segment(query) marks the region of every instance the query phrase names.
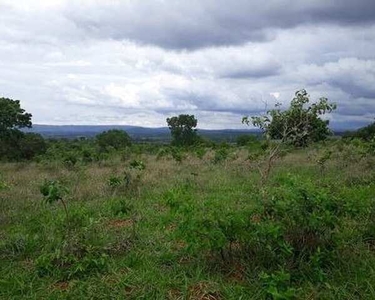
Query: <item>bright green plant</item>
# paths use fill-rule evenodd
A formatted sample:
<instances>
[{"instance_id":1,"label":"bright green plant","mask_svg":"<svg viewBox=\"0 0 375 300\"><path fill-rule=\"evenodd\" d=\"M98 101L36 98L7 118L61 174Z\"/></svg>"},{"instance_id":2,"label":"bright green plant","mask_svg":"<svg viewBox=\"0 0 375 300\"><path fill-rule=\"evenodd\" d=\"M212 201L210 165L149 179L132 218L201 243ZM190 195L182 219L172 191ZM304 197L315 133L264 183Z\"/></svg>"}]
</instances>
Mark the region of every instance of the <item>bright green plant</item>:
<instances>
[{"instance_id":1,"label":"bright green plant","mask_svg":"<svg viewBox=\"0 0 375 300\"><path fill-rule=\"evenodd\" d=\"M129 166L131 169L140 170L144 170L146 167L145 163L143 161L139 160L134 160L130 162Z\"/></svg>"},{"instance_id":2,"label":"bright green plant","mask_svg":"<svg viewBox=\"0 0 375 300\"><path fill-rule=\"evenodd\" d=\"M44 197L44 201L47 203L52 204L52 203L60 201L62 204L64 208L67 218L69 217L68 212L67 206L65 202L64 198L68 192L68 189L58 181L50 180L45 180L43 184L40 187L40 191L41 193Z\"/></svg>"},{"instance_id":3,"label":"bright green plant","mask_svg":"<svg viewBox=\"0 0 375 300\"><path fill-rule=\"evenodd\" d=\"M296 295L297 291L296 289L290 287L291 281L290 283L291 278L290 274L282 270L270 274L263 272L259 276L264 286L267 296L269 296L273 299L278 300L286 300L297 299Z\"/></svg>"},{"instance_id":4,"label":"bright green plant","mask_svg":"<svg viewBox=\"0 0 375 300\"><path fill-rule=\"evenodd\" d=\"M4 190L8 188L8 186L5 182L1 180L1 176L0 178L0 191Z\"/></svg>"},{"instance_id":5,"label":"bright green plant","mask_svg":"<svg viewBox=\"0 0 375 300\"><path fill-rule=\"evenodd\" d=\"M184 154L182 150L176 147L172 147L171 149L171 153L172 157L176 162L181 163L183 160L185 155Z\"/></svg>"},{"instance_id":6,"label":"bright green plant","mask_svg":"<svg viewBox=\"0 0 375 300\"><path fill-rule=\"evenodd\" d=\"M163 148L165 147L161 148L160 148L157 153L156 156L158 160L169 155L170 153L170 149L168 148Z\"/></svg>"},{"instance_id":7,"label":"bright green plant","mask_svg":"<svg viewBox=\"0 0 375 300\"><path fill-rule=\"evenodd\" d=\"M203 159L203 158L206 154L207 153L207 149L204 147L198 147L195 149L195 153L196 155L199 159Z\"/></svg>"},{"instance_id":8,"label":"bright green plant","mask_svg":"<svg viewBox=\"0 0 375 300\"><path fill-rule=\"evenodd\" d=\"M108 184L111 188L115 188L119 187L122 183L122 179L116 176L111 176L108 180Z\"/></svg>"},{"instance_id":9,"label":"bright green plant","mask_svg":"<svg viewBox=\"0 0 375 300\"><path fill-rule=\"evenodd\" d=\"M219 149L215 151L215 155L213 159L213 163L216 164L220 163L224 161L228 158L229 154L229 152L227 148L219 148Z\"/></svg>"},{"instance_id":10,"label":"bright green plant","mask_svg":"<svg viewBox=\"0 0 375 300\"><path fill-rule=\"evenodd\" d=\"M319 167L321 175L323 175L326 168L326 164L331 158L333 153L332 150L328 149L321 154L316 161Z\"/></svg>"}]
</instances>

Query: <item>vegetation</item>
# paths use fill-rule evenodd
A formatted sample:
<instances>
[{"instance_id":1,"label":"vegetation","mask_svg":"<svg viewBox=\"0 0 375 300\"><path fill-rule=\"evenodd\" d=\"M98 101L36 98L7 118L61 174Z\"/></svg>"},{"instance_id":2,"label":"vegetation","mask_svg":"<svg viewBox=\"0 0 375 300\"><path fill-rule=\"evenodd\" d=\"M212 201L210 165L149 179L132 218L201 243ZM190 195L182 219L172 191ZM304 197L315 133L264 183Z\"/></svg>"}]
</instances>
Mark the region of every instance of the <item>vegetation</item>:
<instances>
[{"instance_id":1,"label":"vegetation","mask_svg":"<svg viewBox=\"0 0 375 300\"><path fill-rule=\"evenodd\" d=\"M46 145L44 140L39 134L25 134L19 129L24 128L30 128L32 125L31 119L32 115L21 108L19 100L14 100L7 98L0 98L0 160L5 159L12 160L31 159L36 156L42 154L46 151Z\"/></svg>"},{"instance_id":2,"label":"vegetation","mask_svg":"<svg viewBox=\"0 0 375 300\"><path fill-rule=\"evenodd\" d=\"M246 146L257 142L257 137L253 135L247 134L246 136L245 134L243 135L238 136L236 142L237 146Z\"/></svg>"},{"instance_id":3,"label":"vegetation","mask_svg":"<svg viewBox=\"0 0 375 300\"><path fill-rule=\"evenodd\" d=\"M281 104L276 104L276 108L271 110L267 111L266 115L260 116L254 116L250 118L247 116L242 119L242 123L249 125L250 123L263 131L267 143L264 149L268 150L263 153L257 153L257 157L263 157L263 162L257 166L262 179L262 185L267 181L274 163L288 149L284 146L290 145L296 147L305 147L312 143L325 140L330 133L328 126L329 120L323 120L319 117L327 113L329 113L336 109L336 105L329 103L328 99L323 97L316 103L307 106L310 100L305 89L295 92L295 96L292 100L289 108L285 110L280 109Z\"/></svg>"},{"instance_id":4,"label":"vegetation","mask_svg":"<svg viewBox=\"0 0 375 300\"><path fill-rule=\"evenodd\" d=\"M98 144L103 150L107 150L111 147L117 150L131 145L131 141L129 136L126 132L122 130L112 129L113 130L109 130L97 135L96 139Z\"/></svg>"},{"instance_id":5,"label":"vegetation","mask_svg":"<svg viewBox=\"0 0 375 300\"><path fill-rule=\"evenodd\" d=\"M185 115L183 114L178 116L167 118L167 123L172 135L172 145L177 146L185 146L194 145L198 140L197 131L195 128L197 125L197 119L192 115Z\"/></svg>"},{"instance_id":6,"label":"vegetation","mask_svg":"<svg viewBox=\"0 0 375 300\"><path fill-rule=\"evenodd\" d=\"M99 140L47 140L45 153L39 154L27 162L3 161L0 167L0 299L374 299L375 269L375 139L328 139L322 134L323 141L315 141L316 135L297 130L278 141L271 139L240 138L237 144L196 143L182 146L159 144L124 144L118 148L108 144L99 144ZM286 124L299 124L314 131L314 126L291 121L291 112L287 110L275 113L284 115ZM273 125L265 119L254 118L255 123L264 120L263 127L267 136ZM322 124L312 116L312 124Z\"/></svg>"},{"instance_id":7,"label":"vegetation","mask_svg":"<svg viewBox=\"0 0 375 300\"><path fill-rule=\"evenodd\" d=\"M353 132L347 132L344 136L344 138L357 138L362 139L366 141L368 141L372 140L375 136L375 122L372 122L374 123L368 125Z\"/></svg>"},{"instance_id":8,"label":"vegetation","mask_svg":"<svg viewBox=\"0 0 375 300\"><path fill-rule=\"evenodd\" d=\"M276 104L276 108L268 111L266 115L253 117L251 119L251 123L265 132L267 139L278 139L285 143L289 143L297 147L306 146L311 142L317 142L326 139L330 132L328 127L329 121L327 120L323 120L319 117L327 113L329 113L336 109L336 105L329 103L328 98L321 97L318 102L308 105L310 100L306 90L300 90L295 93L295 96L292 100L290 106L287 110L281 110L280 108L281 104ZM249 124L250 122L248 117L243 117L243 123Z\"/></svg>"}]
</instances>

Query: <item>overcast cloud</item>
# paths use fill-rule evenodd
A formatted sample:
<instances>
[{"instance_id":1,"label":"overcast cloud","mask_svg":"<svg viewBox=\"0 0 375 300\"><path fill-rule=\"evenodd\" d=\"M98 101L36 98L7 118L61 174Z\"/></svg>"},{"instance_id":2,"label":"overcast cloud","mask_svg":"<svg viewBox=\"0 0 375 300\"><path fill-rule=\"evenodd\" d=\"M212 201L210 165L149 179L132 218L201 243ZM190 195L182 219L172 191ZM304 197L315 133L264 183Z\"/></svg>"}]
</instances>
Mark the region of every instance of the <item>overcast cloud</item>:
<instances>
[{"instance_id":1,"label":"overcast cloud","mask_svg":"<svg viewBox=\"0 0 375 300\"><path fill-rule=\"evenodd\" d=\"M21 100L23 106L33 114L35 124L122 124L148 126L164 126L167 117L181 113L196 114L201 128L245 128L241 123L242 115L259 113L276 102L288 103L297 89L306 88L313 100L324 96L338 104L338 111L330 117L334 128L353 128L372 122L375 116L375 0L265 1L261 6L259 1L241 0L195 0L185 1L163 0L106 0L69 1L65 0L31 1L21 0L0 0L0 96Z\"/></svg>"}]
</instances>

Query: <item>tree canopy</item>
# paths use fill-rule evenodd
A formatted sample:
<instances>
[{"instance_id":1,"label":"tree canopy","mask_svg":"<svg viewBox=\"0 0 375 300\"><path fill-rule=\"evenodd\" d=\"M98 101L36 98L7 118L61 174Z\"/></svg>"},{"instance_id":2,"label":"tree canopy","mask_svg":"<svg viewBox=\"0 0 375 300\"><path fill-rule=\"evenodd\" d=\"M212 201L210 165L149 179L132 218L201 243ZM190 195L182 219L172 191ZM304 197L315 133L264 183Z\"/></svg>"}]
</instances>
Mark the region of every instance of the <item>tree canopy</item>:
<instances>
[{"instance_id":1,"label":"tree canopy","mask_svg":"<svg viewBox=\"0 0 375 300\"><path fill-rule=\"evenodd\" d=\"M21 108L19 100L14 100L7 98L0 98L0 132L12 129L21 128L29 128L33 126L31 120L32 116L30 113L26 113L24 109Z\"/></svg>"},{"instance_id":2,"label":"tree canopy","mask_svg":"<svg viewBox=\"0 0 375 300\"><path fill-rule=\"evenodd\" d=\"M28 128L32 127L32 120L31 122L32 115L21 108L20 101L7 98L0 98L0 159L16 160L25 159L31 159L37 155L44 153L47 147L45 141L41 135L34 133L25 133L19 130L21 128Z\"/></svg>"},{"instance_id":3,"label":"tree canopy","mask_svg":"<svg viewBox=\"0 0 375 300\"><path fill-rule=\"evenodd\" d=\"M295 96L292 100L288 109L284 110L281 109L281 104L277 104L275 109L269 110L265 115L249 117L244 117L242 121L248 125L251 123L256 127L260 128L266 134L267 138L276 139L301 147L305 146L310 142L314 142L326 139L331 132L328 126L330 121L321 119L322 114L329 113L336 109L336 105L329 102L327 98L321 97L317 102L310 104L310 97L305 89L296 92Z\"/></svg>"},{"instance_id":4,"label":"tree canopy","mask_svg":"<svg viewBox=\"0 0 375 300\"><path fill-rule=\"evenodd\" d=\"M187 146L195 144L197 142L198 138L196 127L198 122L194 115L182 114L181 115L172 117L166 120L172 136L172 145L177 146Z\"/></svg>"},{"instance_id":5,"label":"tree canopy","mask_svg":"<svg viewBox=\"0 0 375 300\"><path fill-rule=\"evenodd\" d=\"M99 146L103 149L107 149L108 147L112 147L117 150L131 145L131 140L129 135L123 130L116 129L112 129L101 133L96 136L97 141Z\"/></svg>"}]
</instances>

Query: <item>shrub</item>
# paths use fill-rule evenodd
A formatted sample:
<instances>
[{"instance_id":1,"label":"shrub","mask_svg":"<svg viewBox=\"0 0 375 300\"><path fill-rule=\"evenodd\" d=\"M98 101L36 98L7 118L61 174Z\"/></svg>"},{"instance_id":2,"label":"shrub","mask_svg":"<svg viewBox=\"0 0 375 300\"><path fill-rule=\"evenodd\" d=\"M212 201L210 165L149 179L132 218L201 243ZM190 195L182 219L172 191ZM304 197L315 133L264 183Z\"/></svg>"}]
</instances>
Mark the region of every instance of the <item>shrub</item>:
<instances>
[{"instance_id":1,"label":"shrub","mask_svg":"<svg viewBox=\"0 0 375 300\"><path fill-rule=\"evenodd\" d=\"M169 155L170 153L170 149L168 148L163 148L165 147L161 148L158 151L156 156L158 160Z\"/></svg>"},{"instance_id":2,"label":"shrub","mask_svg":"<svg viewBox=\"0 0 375 300\"><path fill-rule=\"evenodd\" d=\"M1 180L1 175L0 177L0 191L4 190L8 188L8 186L5 182Z\"/></svg>"},{"instance_id":3,"label":"shrub","mask_svg":"<svg viewBox=\"0 0 375 300\"><path fill-rule=\"evenodd\" d=\"M123 198L118 198L120 199L112 199L110 202L110 207L111 213L115 216L121 216L128 215L133 209L133 205L130 204L127 200Z\"/></svg>"},{"instance_id":4,"label":"shrub","mask_svg":"<svg viewBox=\"0 0 375 300\"><path fill-rule=\"evenodd\" d=\"M215 151L215 155L213 159L213 163L216 164L220 163L224 161L228 158L229 152L227 148L221 148Z\"/></svg>"},{"instance_id":5,"label":"shrub","mask_svg":"<svg viewBox=\"0 0 375 300\"><path fill-rule=\"evenodd\" d=\"M68 189L58 181L50 180L45 180L43 184L40 187L40 191L41 193L44 197L44 201L50 204L60 201L63 205L67 218L68 216L68 212L66 204L64 200L64 196L68 193Z\"/></svg>"},{"instance_id":6,"label":"shrub","mask_svg":"<svg viewBox=\"0 0 375 300\"><path fill-rule=\"evenodd\" d=\"M96 136L96 139L98 144L102 150L107 150L111 147L117 150L124 148L131 145L131 140L129 136L125 131L116 129L112 129L104 132Z\"/></svg>"},{"instance_id":7,"label":"shrub","mask_svg":"<svg viewBox=\"0 0 375 300\"><path fill-rule=\"evenodd\" d=\"M47 145L44 139L40 134L32 133L28 133L23 136L19 142L19 149L21 153L23 159L27 159L28 160L32 159L37 156L45 153L47 149Z\"/></svg>"},{"instance_id":8,"label":"shrub","mask_svg":"<svg viewBox=\"0 0 375 300\"><path fill-rule=\"evenodd\" d=\"M80 278L93 273L98 273L107 270L109 259L108 255L98 250L87 248L83 245L81 245L74 251L69 251L57 249L55 252L41 255L36 259L36 269L39 276L56 276L62 280L66 280L74 278Z\"/></svg>"},{"instance_id":9,"label":"shrub","mask_svg":"<svg viewBox=\"0 0 375 300\"><path fill-rule=\"evenodd\" d=\"M255 135L249 134L245 134L247 135L239 135L236 140L237 147L238 146L246 146L250 144L256 143L257 141L257 137Z\"/></svg>"},{"instance_id":10,"label":"shrub","mask_svg":"<svg viewBox=\"0 0 375 300\"><path fill-rule=\"evenodd\" d=\"M296 294L297 290L290 287L291 283L291 278L290 274L282 270L270 274L263 272L259 276L262 282L267 295L268 296L272 297L272 299L286 299L284 300L292 299L296 299Z\"/></svg>"},{"instance_id":11,"label":"shrub","mask_svg":"<svg viewBox=\"0 0 375 300\"><path fill-rule=\"evenodd\" d=\"M199 159L203 159L203 158L207 152L207 149L203 147L198 147L195 149L195 153L196 155Z\"/></svg>"},{"instance_id":12,"label":"shrub","mask_svg":"<svg viewBox=\"0 0 375 300\"><path fill-rule=\"evenodd\" d=\"M181 163L185 156L182 150L176 147L172 147L171 149L171 153L172 157L176 162Z\"/></svg>"},{"instance_id":13,"label":"shrub","mask_svg":"<svg viewBox=\"0 0 375 300\"><path fill-rule=\"evenodd\" d=\"M140 170L144 170L146 167L146 166L143 161L139 160L134 160L130 162L129 167L132 169Z\"/></svg>"},{"instance_id":14,"label":"shrub","mask_svg":"<svg viewBox=\"0 0 375 300\"><path fill-rule=\"evenodd\" d=\"M344 243L336 233L344 231L343 217L346 213L346 208L342 201L330 195L329 191L315 186L308 181L304 182L298 177L289 175L277 178L278 185L267 189L263 199L250 208L223 211L222 206L208 201L197 203L192 201L188 190L175 189L166 194L166 203L180 223L176 235L187 243L187 249L196 253L208 251L225 261L239 259L246 261L253 268L258 268L269 274L274 274L281 268L288 274L292 276L290 280L303 276L312 281L324 281L327 272L334 263L341 244ZM284 293L292 295L294 291L286 287L269 285L275 293ZM273 275L269 275L269 279L274 281Z\"/></svg>"}]
</instances>

